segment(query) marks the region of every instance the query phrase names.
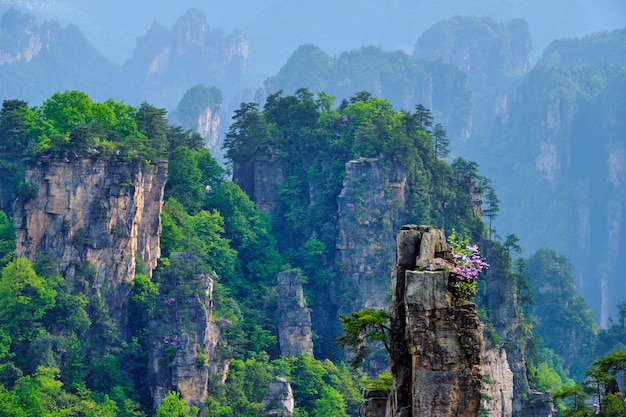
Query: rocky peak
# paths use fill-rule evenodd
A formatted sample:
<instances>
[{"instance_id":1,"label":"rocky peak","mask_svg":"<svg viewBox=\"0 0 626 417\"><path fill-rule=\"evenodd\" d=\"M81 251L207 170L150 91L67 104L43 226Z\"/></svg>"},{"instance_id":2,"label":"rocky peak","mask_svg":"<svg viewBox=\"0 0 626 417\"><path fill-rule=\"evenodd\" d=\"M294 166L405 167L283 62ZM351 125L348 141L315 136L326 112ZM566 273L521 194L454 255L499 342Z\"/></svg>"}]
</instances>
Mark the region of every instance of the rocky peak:
<instances>
[{"instance_id":1,"label":"rocky peak","mask_svg":"<svg viewBox=\"0 0 626 417\"><path fill-rule=\"evenodd\" d=\"M42 35L46 32L39 29L34 16L22 13L14 9L9 9L2 17L0 21L0 31L4 36L9 38L11 42L2 42L0 52L0 66L7 64L13 64L14 62L25 61L27 62L40 53L44 44L45 40Z\"/></svg>"},{"instance_id":2,"label":"rocky peak","mask_svg":"<svg viewBox=\"0 0 626 417\"><path fill-rule=\"evenodd\" d=\"M294 412L294 399L292 389L290 384L284 377L274 377L270 383L269 387L263 402L269 417L291 417Z\"/></svg>"},{"instance_id":3,"label":"rocky peak","mask_svg":"<svg viewBox=\"0 0 626 417\"><path fill-rule=\"evenodd\" d=\"M200 268L196 257L187 253L173 253L170 258L171 265L175 267L176 273L169 272L160 284L160 303L164 308L162 313L158 315L151 321L152 347L150 354L149 381L155 409L169 391L179 392L186 403L204 409L209 387L209 375L215 375L224 383L230 359L221 353L225 340L218 325L212 321L213 292L213 280L216 276Z\"/></svg>"},{"instance_id":4,"label":"rocky peak","mask_svg":"<svg viewBox=\"0 0 626 417\"><path fill-rule=\"evenodd\" d=\"M393 384L387 407L386 417L462 416L473 417L478 415L481 397L481 378L480 361L482 353L483 341L474 303L455 297L448 289L449 270L447 266L452 260L451 252L442 230L429 226L405 225L398 234L396 264L392 274L391 341L391 365Z\"/></svg>"},{"instance_id":5,"label":"rocky peak","mask_svg":"<svg viewBox=\"0 0 626 417\"><path fill-rule=\"evenodd\" d=\"M278 309L278 331L280 351L282 356L296 356L303 353L313 356L313 348L311 328L311 318L303 292L300 274L296 271L283 271L277 275Z\"/></svg>"},{"instance_id":6,"label":"rocky peak","mask_svg":"<svg viewBox=\"0 0 626 417\"><path fill-rule=\"evenodd\" d=\"M146 168L139 164L117 165L101 160L85 160L67 162L51 162L38 165L26 171L25 180L35 197L16 201L14 209L14 221L16 232L16 251L18 256L25 256L35 263L41 255L52 256L58 263L60 271L74 289L89 287L102 297L112 318L123 328L126 303L135 273L137 259L145 264L148 274L153 270L160 255L160 219L167 168L166 164L156 164ZM91 272L84 272L87 264Z\"/></svg>"}]
</instances>

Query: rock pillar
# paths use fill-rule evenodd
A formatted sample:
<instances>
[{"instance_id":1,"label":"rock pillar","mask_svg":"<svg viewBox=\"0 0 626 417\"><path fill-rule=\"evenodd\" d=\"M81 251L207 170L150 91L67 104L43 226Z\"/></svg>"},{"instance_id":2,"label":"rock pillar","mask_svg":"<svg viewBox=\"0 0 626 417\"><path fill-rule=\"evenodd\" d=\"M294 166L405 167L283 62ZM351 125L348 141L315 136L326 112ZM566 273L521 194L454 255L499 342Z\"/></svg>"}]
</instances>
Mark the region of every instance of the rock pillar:
<instances>
[{"instance_id":1,"label":"rock pillar","mask_svg":"<svg viewBox=\"0 0 626 417\"><path fill-rule=\"evenodd\" d=\"M311 326L311 318L304 295L299 273L295 271L283 271L277 275L278 309L278 331L280 351L283 356L296 356L303 353L313 356L313 348Z\"/></svg>"},{"instance_id":2,"label":"rock pillar","mask_svg":"<svg viewBox=\"0 0 626 417\"><path fill-rule=\"evenodd\" d=\"M403 226L397 237L396 265L392 274L391 363L393 386L388 402L386 417L447 417L451 416L474 417L478 415L481 395L481 383L480 360L482 353L482 337L474 303L456 298L448 289L448 281L452 267L452 256L443 231L434 227L409 225Z\"/></svg>"}]
</instances>

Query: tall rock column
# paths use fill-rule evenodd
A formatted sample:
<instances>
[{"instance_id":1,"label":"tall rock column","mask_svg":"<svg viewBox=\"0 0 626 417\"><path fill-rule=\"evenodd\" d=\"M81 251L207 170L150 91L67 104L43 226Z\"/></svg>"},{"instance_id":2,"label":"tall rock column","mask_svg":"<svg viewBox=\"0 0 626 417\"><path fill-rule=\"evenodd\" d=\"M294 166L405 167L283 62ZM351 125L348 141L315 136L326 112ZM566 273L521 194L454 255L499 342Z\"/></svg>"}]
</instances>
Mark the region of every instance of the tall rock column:
<instances>
[{"instance_id":1,"label":"tall rock column","mask_svg":"<svg viewBox=\"0 0 626 417\"><path fill-rule=\"evenodd\" d=\"M447 417L451 416L474 417L478 415L481 396L480 360L482 353L483 341L474 303L454 297L447 287L453 258L442 230L428 226L405 225L398 234L397 243L396 265L392 273L391 364L393 386L388 403L386 417Z\"/></svg>"},{"instance_id":2,"label":"tall rock column","mask_svg":"<svg viewBox=\"0 0 626 417\"><path fill-rule=\"evenodd\" d=\"M311 327L311 318L304 295L299 273L295 271L283 271L278 274L277 279L278 305L278 332L280 351L283 356L296 356L303 353L313 356L313 347Z\"/></svg>"},{"instance_id":3,"label":"tall rock column","mask_svg":"<svg viewBox=\"0 0 626 417\"><path fill-rule=\"evenodd\" d=\"M60 272L74 289L82 290L85 284L102 296L111 317L123 328L125 307L131 286L127 285L134 279L137 258L143 261L149 274L155 267L160 254L161 213L167 169L166 163L158 163L146 168L139 163L129 164L115 164L102 160L85 159L68 162L50 162L36 166L26 171L25 182L33 191L34 197L27 200L18 200L14 207L14 221L16 232L16 251L18 256L25 256L35 263L41 255L51 256L59 265ZM86 264L90 272L85 274Z\"/></svg>"}]
</instances>

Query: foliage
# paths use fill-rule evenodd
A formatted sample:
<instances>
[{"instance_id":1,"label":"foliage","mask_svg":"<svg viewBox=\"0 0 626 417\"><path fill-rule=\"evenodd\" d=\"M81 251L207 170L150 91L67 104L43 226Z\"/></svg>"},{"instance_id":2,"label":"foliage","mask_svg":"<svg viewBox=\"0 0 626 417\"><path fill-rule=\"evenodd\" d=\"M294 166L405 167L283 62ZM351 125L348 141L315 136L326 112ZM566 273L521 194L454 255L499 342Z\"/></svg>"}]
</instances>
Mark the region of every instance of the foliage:
<instances>
[{"instance_id":1,"label":"foliage","mask_svg":"<svg viewBox=\"0 0 626 417\"><path fill-rule=\"evenodd\" d=\"M165 117L165 111L144 103L137 109L125 104L110 99L102 103L93 102L87 94L77 91L67 91L63 93L55 93L40 106L29 108L21 101L5 101L0 117L0 122L6 129L0 140L6 150L31 161L41 161L60 160L68 163L79 158L97 158L120 162L127 162L132 160L147 161L159 160L165 157L168 126Z\"/></svg>"},{"instance_id":2,"label":"foliage","mask_svg":"<svg viewBox=\"0 0 626 417\"><path fill-rule=\"evenodd\" d=\"M476 294L476 287L479 274L489 266L481 256L479 251L477 245L470 246L469 239L459 240L456 236L454 229L448 237L449 244L452 248L452 253L454 260L454 267L451 274L452 278L451 285L456 296L460 298L468 299Z\"/></svg>"},{"instance_id":3,"label":"foliage","mask_svg":"<svg viewBox=\"0 0 626 417\"><path fill-rule=\"evenodd\" d=\"M193 417L197 416L199 409L194 406L189 406L185 405L184 400L181 398L179 393L170 391L165 396L161 404L156 411L156 417Z\"/></svg>"},{"instance_id":4,"label":"foliage","mask_svg":"<svg viewBox=\"0 0 626 417\"><path fill-rule=\"evenodd\" d=\"M379 374L376 379L365 379L361 380L361 382L363 389L391 391L392 387L392 375L386 372L385 373Z\"/></svg>"},{"instance_id":5,"label":"foliage","mask_svg":"<svg viewBox=\"0 0 626 417\"><path fill-rule=\"evenodd\" d=\"M598 358L586 372L586 379L583 384L566 387L556 393L555 398L561 401L557 404L563 416L590 416L597 415L607 417L616 417L623 416L626 411L626 406L617 378L621 379L623 385L626 368L626 351L617 350ZM594 400L593 406L587 405L589 396Z\"/></svg>"},{"instance_id":6,"label":"foliage","mask_svg":"<svg viewBox=\"0 0 626 417\"><path fill-rule=\"evenodd\" d=\"M356 367L366 359L371 352L370 344L376 342L381 342L389 353L390 314L386 311L369 308L361 311L351 313L350 317L344 315L340 315L340 320L344 327L345 335L336 338L340 348L346 349L355 355L350 359L351 366Z\"/></svg>"},{"instance_id":7,"label":"foliage","mask_svg":"<svg viewBox=\"0 0 626 417\"><path fill-rule=\"evenodd\" d=\"M572 378L579 379L592 359L594 347L597 339L598 327L589 308L574 288L574 280L569 261L564 255L544 247L526 259L525 275L533 290L535 303L532 307L532 313L536 321L536 334L541 337L541 347L547 347L560 354L564 358L563 366L570 370Z\"/></svg>"}]
</instances>

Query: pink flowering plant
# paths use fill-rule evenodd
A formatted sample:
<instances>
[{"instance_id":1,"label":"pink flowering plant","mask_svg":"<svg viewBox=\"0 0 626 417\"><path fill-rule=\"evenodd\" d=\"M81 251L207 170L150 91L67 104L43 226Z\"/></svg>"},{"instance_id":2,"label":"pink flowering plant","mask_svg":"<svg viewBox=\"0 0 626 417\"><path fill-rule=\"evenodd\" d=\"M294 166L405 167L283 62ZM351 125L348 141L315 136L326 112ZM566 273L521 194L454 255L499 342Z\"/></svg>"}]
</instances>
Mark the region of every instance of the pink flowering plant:
<instances>
[{"instance_id":1,"label":"pink flowering plant","mask_svg":"<svg viewBox=\"0 0 626 417\"><path fill-rule=\"evenodd\" d=\"M476 294L476 289L477 279L480 273L489 267L489 266L481 256L478 247L475 245L471 246L468 239L461 240L457 238L454 230L448 238L449 243L452 248L452 253L454 260L454 266L450 283L451 288L457 297L461 298L468 299Z\"/></svg>"}]
</instances>

